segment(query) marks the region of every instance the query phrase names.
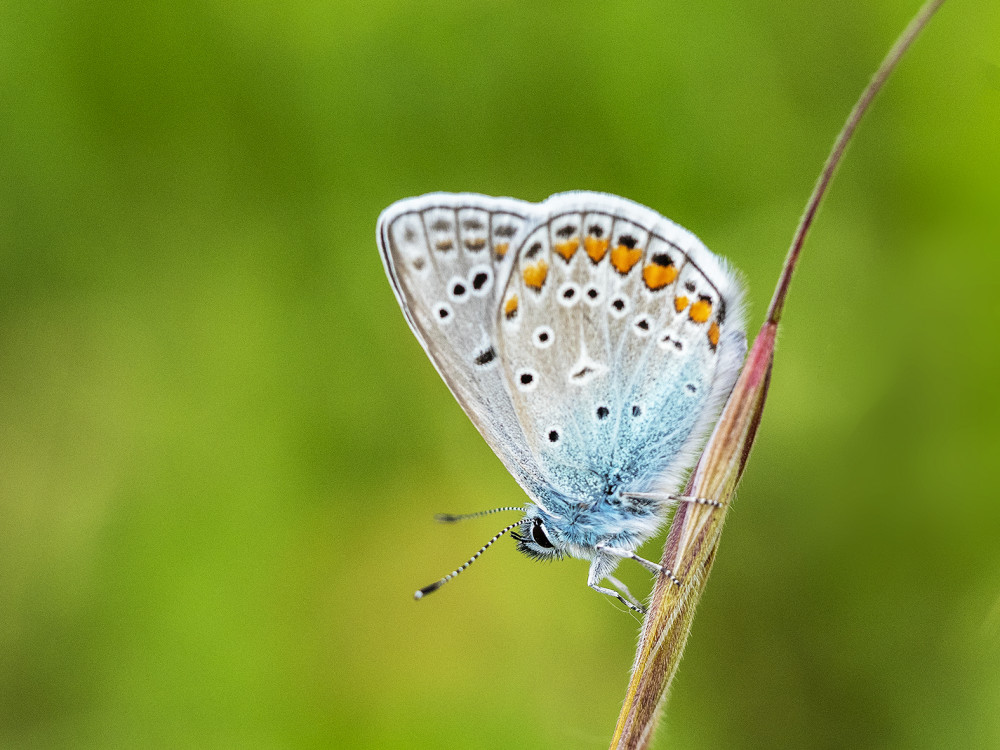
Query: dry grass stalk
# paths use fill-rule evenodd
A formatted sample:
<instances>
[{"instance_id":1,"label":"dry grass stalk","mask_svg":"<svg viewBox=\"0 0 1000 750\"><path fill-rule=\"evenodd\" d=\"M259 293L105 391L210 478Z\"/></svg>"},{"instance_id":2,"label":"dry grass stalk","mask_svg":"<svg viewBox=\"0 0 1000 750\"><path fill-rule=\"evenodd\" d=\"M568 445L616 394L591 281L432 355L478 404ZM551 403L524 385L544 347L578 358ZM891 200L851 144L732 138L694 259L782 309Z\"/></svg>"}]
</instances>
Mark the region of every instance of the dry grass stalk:
<instances>
[{"instance_id":1,"label":"dry grass stalk","mask_svg":"<svg viewBox=\"0 0 1000 750\"><path fill-rule=\"evenodd\" d=\"M764 324L747 357L747 361L686 489L686 496L718 501L722 507L688 502L680 503L668 535L661 564L681 583L678 587L667 574L658 576L649 611L642 630L631 677L610 748L616 750L648 748L684 649L696 608L711 569L730 502L749 455L765 403L772 368L776 333L794 268L815 213L851 137L864 113L903 55L944 0L928 0L894 44L852 110L831 151L798 226L780 276Z\"/></svg>"}]
</instances>

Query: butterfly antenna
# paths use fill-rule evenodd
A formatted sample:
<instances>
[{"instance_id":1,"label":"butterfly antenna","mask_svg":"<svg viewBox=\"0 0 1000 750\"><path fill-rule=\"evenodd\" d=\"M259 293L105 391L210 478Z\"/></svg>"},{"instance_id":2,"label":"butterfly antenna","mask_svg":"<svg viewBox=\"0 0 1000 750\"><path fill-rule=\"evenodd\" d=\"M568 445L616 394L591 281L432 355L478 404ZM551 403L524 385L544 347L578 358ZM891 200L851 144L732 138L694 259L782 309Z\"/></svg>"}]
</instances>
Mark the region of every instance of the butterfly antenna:
<instances>
[{"instance_id":1,"label":"butterfly antenna","mask_svg":"<svg viewBox=\"0 0 1000 750\"><path fill-rule=\"evenodd\" d=\"M436 514L435 518L438 522L447 523L452 523L460 521L479 517L499 512L512 511L524 511L524 507L510 506L505 506L468 514Z\"/></svg>"},{"instance_id":2,"label":"butterfly antenna","mask_svg":"<svg viewBox=\"0 0 1000 750\"><path fill-rule=\"evenodd\" d=\"M466 562L458 568L437 581L416 591L413 597L418 600L438 589L447 582L461 573L480 557L484 552L505 534L513 529L522 522L518 521L509 525L500 531Z\"/></svg>"}]
</instances>

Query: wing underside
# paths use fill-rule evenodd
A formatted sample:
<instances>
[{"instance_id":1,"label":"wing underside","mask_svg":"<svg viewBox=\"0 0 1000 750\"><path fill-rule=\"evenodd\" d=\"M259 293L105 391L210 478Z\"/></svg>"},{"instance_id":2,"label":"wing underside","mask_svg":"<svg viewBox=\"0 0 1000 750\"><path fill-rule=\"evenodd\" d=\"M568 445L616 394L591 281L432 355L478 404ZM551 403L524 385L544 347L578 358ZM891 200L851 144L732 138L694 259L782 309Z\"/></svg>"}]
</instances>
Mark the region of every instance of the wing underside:
<instances>
[{"instance_id":1,"label":"wing underside","mask_svg":"<svg viewBox=\"0 0 1000 750\"><path fill-rule=\"evenodd\" d=\"M407 321L456 398L498 456L536 503L550 508L561 503L589 503L614 491L671 492L694 457L693 453L735 381L745 352L741 288L733 273L692 234L647 208L615 196L578 191L554 196L539 204L470 194L434 194L396 202L379 219L378 238L384 264Z\"/></svg>"},{"instance_id":2,"label":"wing underside","mask_svg":"<svg viewBox=\"0 0 1000 750\"><path fill-rule=\"evenodd\" d=\"M555 196L542 204L544 219L524 237L499 303L497 319L501 355L517 417L528 445L549 482L563 495L586 502L614 491L673 491L696 445L734 383L745 351L740 287L726 267L691 234L648 209L614 196L574 193Z\"/></svg>"},{"instance_id":3,"label":"wing underside","mask_svg":"<svg viewBox=\"0 0 1000 750\"><path fill-rule=\"evenodd\" d=\"M498 297L513 263L515 246L533 219L534 205L520 201L467 194L433 194L400 201L387 208L378 221L378 240L384 265L407 321L448 387L477 428L510 472L534 499L543 488L543 480L525 441L506 386L498 352L494 319Z\"/></svg>"}]
</instances>

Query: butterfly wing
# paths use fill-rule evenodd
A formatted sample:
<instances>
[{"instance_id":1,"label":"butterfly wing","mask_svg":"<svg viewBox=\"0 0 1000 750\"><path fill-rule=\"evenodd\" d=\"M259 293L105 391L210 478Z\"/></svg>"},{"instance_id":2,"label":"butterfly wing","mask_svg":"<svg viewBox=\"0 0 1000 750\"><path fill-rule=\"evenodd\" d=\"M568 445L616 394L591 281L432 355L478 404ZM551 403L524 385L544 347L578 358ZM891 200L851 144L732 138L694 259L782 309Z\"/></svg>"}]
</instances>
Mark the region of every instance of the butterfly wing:
<instances>
[{"instance_id":1,"label":"butterfly wing","mask_svg":"<svg viewBox=\"0 0 1000 750\"><path fill-rule=\"evenodd\" d=\"M539 221L527 226L498 303L497 326L500 358L523 437L552 488L570 502L587 503L608 496L611 487L633 492L672 492L694 458L694 451L734 383L747 348L741 313L742 289L733 274L695 236L649 209L616 196L583 192L555 195L539 205Z\"/></svg>"},{"instance_id":2,"label":"butterfly wing","mask_svg":"<svg viewBox=\"0 0 1000 750\"><path fill-rule=\"evenodd\" d=\"M384 211L378 220L377 237L385 269L407 321L444 381L495 453L533 499L543 491L544 480L524 438L504 377L496 341L496 309L515 257L513 249L536 222L538 205L512 199L466 194L435 193L396 202Z\"/></svg>"}]
</instances>

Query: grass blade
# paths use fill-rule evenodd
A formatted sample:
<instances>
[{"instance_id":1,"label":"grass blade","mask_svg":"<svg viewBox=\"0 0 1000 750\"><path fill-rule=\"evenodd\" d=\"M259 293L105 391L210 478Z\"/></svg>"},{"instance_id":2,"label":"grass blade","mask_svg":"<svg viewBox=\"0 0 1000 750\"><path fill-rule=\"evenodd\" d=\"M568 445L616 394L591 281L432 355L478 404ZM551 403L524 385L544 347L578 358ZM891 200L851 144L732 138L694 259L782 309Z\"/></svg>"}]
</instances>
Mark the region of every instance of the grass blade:
<instances>
[{"instance_id":1,"label":"grass blade","mask_svg":"<svg viewBox=\"0 0 1000 750\"><path fill-rule=\"evenodd\" d=\"M654 588L650 609L644 623L628 688L611 743L611 749L630 750L648 747L665 703L669 688L679 664L697 606L710 573L731 499L746 464L761 419L771 375L777 331L792 276L803 245L818 208L857 125L899 61L944 0L929 0L917 13L890 50L852 110L833 147L803 213L787 255L764 324L748 354L747 361L688 484L685 495L719 500L722 508L686 502L679 506L667 537L662 563L682 585L676 586L667 575L659 575Z\"/></svg>"}]
</instances>

